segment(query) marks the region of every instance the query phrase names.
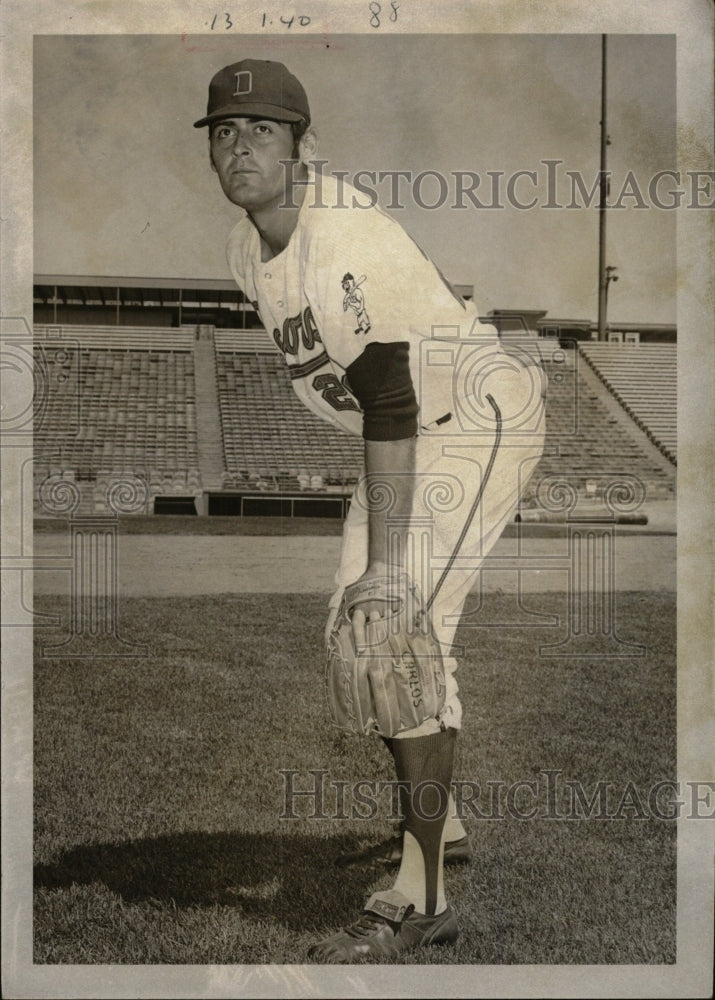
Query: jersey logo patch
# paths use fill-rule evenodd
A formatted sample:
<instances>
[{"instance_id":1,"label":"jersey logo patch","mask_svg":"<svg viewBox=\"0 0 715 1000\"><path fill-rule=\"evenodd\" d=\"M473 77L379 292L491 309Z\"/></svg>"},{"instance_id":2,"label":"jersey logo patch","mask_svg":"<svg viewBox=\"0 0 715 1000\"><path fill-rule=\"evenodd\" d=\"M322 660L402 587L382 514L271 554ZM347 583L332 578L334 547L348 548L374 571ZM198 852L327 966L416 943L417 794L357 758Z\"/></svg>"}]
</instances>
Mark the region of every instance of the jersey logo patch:
<instances>
[{"instance_id":1,"label":"jersey logo patch","mask_svg":"<svg viewBox=\"0 0 715 1000\"><path fill-rule=\"evenodd\" d=\"M321 338L314 319L311 309L308 305L303 311L292 317L287 317L283 323L282 330L277 328L273 332L273 338L280 351L285 355L297 356L301 346L307 351L312 351L317 343L322 343Z\"/></svg>"},{"instance_id":2,"label":"jersey logo patch","mask_svg":"<svg viewBox=\"0 0 715 1000\"><path fill-rule=\"evenodd\" d=\"M363 274L357 281L351 273L347 272L342 278L341 283L344 292L343 307L345 313L349 307L356 313L357 326L354 334L367 334L371 327L370 320L365 308L365 297L359 286L368 279Z\"/></svg>"}]
</instances>

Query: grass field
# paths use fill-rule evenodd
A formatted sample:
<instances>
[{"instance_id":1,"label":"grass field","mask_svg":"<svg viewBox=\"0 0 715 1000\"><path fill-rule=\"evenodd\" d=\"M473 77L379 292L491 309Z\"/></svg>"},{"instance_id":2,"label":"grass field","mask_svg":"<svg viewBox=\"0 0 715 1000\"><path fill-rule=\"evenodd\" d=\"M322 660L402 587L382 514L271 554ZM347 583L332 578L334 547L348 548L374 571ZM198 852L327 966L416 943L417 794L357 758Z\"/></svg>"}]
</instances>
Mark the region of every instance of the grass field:
<instances>
[{"instance_id":1,"label":"grass field","mask_svg":"<svg viewBox=\"0 0 715 1000\"><path fill-rule=\"evenodd\" d=\"M296 800L297 819L281 819L285 778L278 769L296 769L295 786L308 787L310 769L326 769L328 780L393 779L381 741L347 736L328 725L322 689L322 625L325 596L225 596L220 598L126 599L121 602L121 633L149 646L148 657L52 659L37 655L35 677L35 963L303 963L310 943L353 918L370 891L389 886L389 876L375 867L336 869L335 854L389 834L389 799L380 797L380 815L372 821L337 818L332 786L325 791L326 820L310 819L308 800ZM605 817L569 815L566 780L581 782L590 797L599 781L611 782L616 807L629 786L644 804L654 783L676 777L675 598L667 594L618 594L619 634L649 647L644 658L549 658L536 656L536 646L563 638L559 628L461 628L456 639L467 647L460 671L466 725L458 742L456 778L481 785L480 810L496 818L468 818L477 855L471 866L447 872L447 890L459 916L460 938L455 945L405 957L404 963L671 963L675 961L676 822L641 814L632 797ZM509 809L486 799L487 782L504 782L504 790L518 780L538 781L538 815L519 820L533 800L523 788ZM36 600L36 610L63 616L62 629L36 629L37 648L66 634L67 601L49 597ZM565 594L530 595L531 608L563 615ZM562 770L555 799L548 807L543 770ZM491 621L500 621L502 596L490 595L483 610Z\"/></svg>"}]
</instances>

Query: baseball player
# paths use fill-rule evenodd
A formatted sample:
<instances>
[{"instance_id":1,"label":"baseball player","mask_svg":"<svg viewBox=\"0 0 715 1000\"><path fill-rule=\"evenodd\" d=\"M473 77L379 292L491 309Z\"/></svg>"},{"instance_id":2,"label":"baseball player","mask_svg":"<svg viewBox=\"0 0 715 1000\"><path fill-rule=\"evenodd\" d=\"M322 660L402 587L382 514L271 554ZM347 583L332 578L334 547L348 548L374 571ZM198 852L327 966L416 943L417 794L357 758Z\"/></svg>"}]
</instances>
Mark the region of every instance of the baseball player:
<instances>
[{"instance_id":1,"label":"baseball player","mask_svg":"<svg viewBox=\"0 0 715 1000\"><path fill-rule=\"evenodd\" d=\"M370 332L370 321L364 307L364 294L360 291L359 286L365 278L364 276L356 282L352 274L348 272L344 276L342 280L342 286L345 293L343 301L343 310L347 311L348 308L352 308L355 312L358 325L354 332L357 334Z\"/></svg>"},{"instance_id":2,"label":"baseball player","mask_svg":"<svg viewBox=\"0 0 715 1000\"><path fill-rule=\"evenodd\" d=\"M365 471L356 488L344 528L341 556L325 634L329 636L345 587L407 572L430 604L434 630L444 653L446 696L442 710L413 729L386 740L400 784L403 825L402 843L388 845L391 859L399 864L392 889L373 894L354 924L313 945L309 957L325 963L389 957L457 939L456 917L444 894L443 858L464 860L471 848L449 793L455 740L462 723L451 644L461 611L482 561L514 513L520 494L542 453L544 377L539 367L502 352L495 329L480 323L475 307L455 295L433 263L397 223L378 208L352 202L353 189L313 170L317 144L305 90L281 63L247 59L219 70L210 83L207 113L194 127L208 126L211 164L228 199L246 212L229 237L227 253L232 274L284 356L295 392L309 409L334 425L364 438ZM356 647L364 648L366 628L386 614L384 602L363 603L351 616Z\"/></svg>"}]
</instances>

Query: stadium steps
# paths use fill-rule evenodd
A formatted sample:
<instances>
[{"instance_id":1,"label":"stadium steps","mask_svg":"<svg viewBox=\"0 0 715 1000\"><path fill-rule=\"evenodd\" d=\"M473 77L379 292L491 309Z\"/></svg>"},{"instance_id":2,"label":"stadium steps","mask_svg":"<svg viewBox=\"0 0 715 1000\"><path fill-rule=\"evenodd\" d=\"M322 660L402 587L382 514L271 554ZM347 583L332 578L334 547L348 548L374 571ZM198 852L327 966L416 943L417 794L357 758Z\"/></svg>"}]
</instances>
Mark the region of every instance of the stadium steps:
<instances>
[{"instance_id":1,"label":"stadium steps","mask_svg":"<svg viewBox=\"0 0 715 1000\"><path fill-rule=\"evenodd\" d=\"M194 347L194 360L197 412L197 442L200 474L204 487L208 489L220 489L225 469L223 440L219 409L217 362L213 334L213 326L197 326Z\"/></svg>"}]
</instances>

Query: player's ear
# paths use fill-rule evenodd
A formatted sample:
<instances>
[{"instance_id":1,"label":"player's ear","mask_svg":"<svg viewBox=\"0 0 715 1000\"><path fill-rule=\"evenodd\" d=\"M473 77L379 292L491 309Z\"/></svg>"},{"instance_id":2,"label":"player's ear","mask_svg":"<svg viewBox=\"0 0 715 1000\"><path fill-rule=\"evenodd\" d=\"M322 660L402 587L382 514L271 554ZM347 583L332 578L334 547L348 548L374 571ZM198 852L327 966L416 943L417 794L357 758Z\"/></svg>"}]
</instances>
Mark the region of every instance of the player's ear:
<instances>
[{"instance_id":1,"label":"player's ear","mask_svg":"<svg viewBox=\"0 0 715 1000\"><path fill-rule=\"evenodd\" d=\"M317 133L313 126L309 126L306 131L300 139L298 145L298 151L300 163L307 164L316 157L319 142Z\"/></svg>"}]
</instances>

